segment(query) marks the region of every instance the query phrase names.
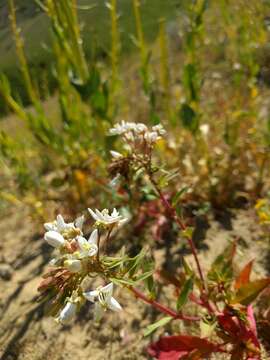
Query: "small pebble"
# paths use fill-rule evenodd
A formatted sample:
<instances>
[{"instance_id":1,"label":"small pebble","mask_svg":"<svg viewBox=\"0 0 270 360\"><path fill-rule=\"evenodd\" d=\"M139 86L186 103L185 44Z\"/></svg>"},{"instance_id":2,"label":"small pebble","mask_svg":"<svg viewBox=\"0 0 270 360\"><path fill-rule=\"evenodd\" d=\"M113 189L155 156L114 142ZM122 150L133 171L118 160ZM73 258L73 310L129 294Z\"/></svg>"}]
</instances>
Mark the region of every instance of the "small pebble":
<instances>
[{"instance_id":1,"label":"small pebble","mask_svg":"<svg viewBox=\"0 0 270 360\"><path fill-rule=\"evenodd\" d=\"M8 264L2 263L4 264L0 264L0 278L2 278L2 279L7 281L11 279L13 270L11 266Z\"/></svg>"}]
</instances>

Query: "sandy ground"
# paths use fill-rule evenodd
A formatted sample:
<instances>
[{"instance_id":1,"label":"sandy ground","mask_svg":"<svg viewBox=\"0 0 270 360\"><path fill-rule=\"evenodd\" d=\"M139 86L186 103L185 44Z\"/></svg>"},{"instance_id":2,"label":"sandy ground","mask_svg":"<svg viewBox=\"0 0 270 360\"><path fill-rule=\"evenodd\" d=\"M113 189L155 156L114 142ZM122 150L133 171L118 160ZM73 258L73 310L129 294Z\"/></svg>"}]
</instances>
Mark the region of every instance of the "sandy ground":
<instances>
[{"instance_id":1,"label":"sandy ground","mask_svg":"<svg viewBox=\"0 0 270 360\"><path fill-rule=\"evenodd\" d=\"M51 318L44 316L44 305L36 302L37 296L37 289L41 276L45 273L51 251L40 235L36 235L34 226L26 215L23 209L18 208L2 218L0 225L0 315L0 358L4 360L39 360L43 359L58 360L62 359L97 360L107 359L124 360L148 359L145 349L150 340L143 338L143 331L145 326L157 319L157 314L146 305L136 301L133 296L125 290L117 289L117 298L125 310L120 314L108 313L99 326L92 321L92 310L90 304L86 305L78 316L74 323L69 326L61 327ZM200 256L206 269L215 256L223 250L230 240L237 238L239 243L236 263L240 266L254 257L257 261L254 271L254 277L259 274L267 274L270 270L267 261L269 257L269 250L262 236L262 231L254 220L254 211L241 210L228 217L219 217L219 221L210 218L209 225L201 227L202 231L198 232L197 240L200 250ZM178 245L174 244L170 250L172 263L179 263L181 254L178 250ZM159 262L165 261L165 249L161 248L155 251L155 255ZM169 297L162 300L170 303ZM156 333L153 338L158 338Z\"/></svg>"}]
</instances>

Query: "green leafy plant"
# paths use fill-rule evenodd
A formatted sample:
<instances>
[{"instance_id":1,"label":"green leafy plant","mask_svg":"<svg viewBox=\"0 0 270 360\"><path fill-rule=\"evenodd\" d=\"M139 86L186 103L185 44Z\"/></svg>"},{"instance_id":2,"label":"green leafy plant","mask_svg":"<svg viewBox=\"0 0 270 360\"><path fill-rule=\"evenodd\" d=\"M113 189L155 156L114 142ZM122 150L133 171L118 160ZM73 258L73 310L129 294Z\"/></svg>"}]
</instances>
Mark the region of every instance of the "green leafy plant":
<instances>
[{"instance_id":1,"label":"green leafy plant","mask_svg":"<svg viewBox=\"0 0 270 360\"><path fill-rule=\"evenodd\" d=\"M112 150L114 169L118 169L119 176L124 178L128 175L130 180L136 178L136 174L143 171L160 201L167 210L167 214L177 226L182 237L188 244L194 259L195 271L185 260L183 277L180 282L174 275L170 276L171 282L176 288L178 295L176 301L175 310L167 307L157 301L153 279L154 270L145 256L146 252L142 251L132 258L122 253L116 257L101 256L101 242L106 250L106 243L110 241L114 230L126 220L114 209L112 213L105 209L101 211L88 209L95 222L95 229L87 240L83 237L82 228L83 218L78 218L75 222L66 224L60 215L55 222L45 224L45 240L51 245L58 249L58 254L52 263L58 268L49 272L39 288L43 293L42 298L48 299L45 294L54 297L52 311L58 322L69 323L86 298L95 304L95 317L98 322L103 311L109 309L121 312L121 306L112 295L113 283L128 289L138 298L166 315L167 316L146 328L145 335L149 335L159 327L174 321L199 322L205 334L209 329L213 335L211 340L203 336L194 336L181 334L163 337L148 347L149 354L158 359L177 359L189 357L206 358L213 354L220 353L226 354L232 359L260 359L260 343L258 339L252 303L270 283L270 278L254 280L250 279L253 262L249 262L239 273L235 273L233 263L236 252L236 243L232 244L216 258L208 272L204 273L192 236L192 230L178 214L177 210L163 192L159 176L160 170L153 162L153 150L155 145L166 133L161 124L148 129L143 123L123 122L110 129L111 136L120 135L125 143L125 153L120 153ZM82 281L87 277L100 277L109 284L88 292L83 289ZM185 314L183 310L187 302L192 303L200 309L196 316ZM135 285L145 280L149 292L148 296L141 292Z\"/></svg>"}]
</instances>

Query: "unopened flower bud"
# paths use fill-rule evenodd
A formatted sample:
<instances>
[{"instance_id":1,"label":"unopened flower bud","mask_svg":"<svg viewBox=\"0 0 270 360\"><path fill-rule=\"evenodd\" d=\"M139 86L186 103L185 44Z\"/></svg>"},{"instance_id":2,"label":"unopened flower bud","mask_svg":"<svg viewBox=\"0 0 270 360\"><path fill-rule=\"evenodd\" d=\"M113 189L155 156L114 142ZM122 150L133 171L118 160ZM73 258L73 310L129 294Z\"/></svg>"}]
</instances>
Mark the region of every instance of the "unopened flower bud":
<instances>
[{"instance_id":1,"label":"unopened flower bud","mask_svg":"<svg viewBox=\"0 0 270 360\"><path fill-rule=\"evenodd\" d=\"M65 243L65 241L62 235L59 233L55 231L48 231L47 233L46 231L44 238L48 243L49 244L54 247L57 248L61 246Z\"/></svg>"},{"instance_id":2,"label":"unopened flower bud","mask_svg":"<svg viewBox=\"0 0 270 360\"><path fill-rule=\"evenodd\" d=\"M59 315L56 319L57 322L62 324L64 325L69 323L75 315L76 314L77 306L74 302L70 302L70 300L61 311Z\"/></svg>"},{"instance_id":3,"label":"unopened flower bud","mask_svg":"<svg viewBox=\"0 0 270 360\"><path fill-rule=\"evenodd\" d=\"M80 260L76 259L69 259L64 262L64 266L70 271L74 273L79 272L82 270L82 265Z\"/></svg>"},{"instance_id":4,"label":"unopened flower bud","mask_svg":"<svg viewBox=\"0 0 270 360\"><path fill-rule=\"evenodd\" d=\"M110 154L111 154L113 158L118 159L122 158L123 156L121 153L117 152L112 150L111 152L110 150Z\"/></svg>"}]
</instances>

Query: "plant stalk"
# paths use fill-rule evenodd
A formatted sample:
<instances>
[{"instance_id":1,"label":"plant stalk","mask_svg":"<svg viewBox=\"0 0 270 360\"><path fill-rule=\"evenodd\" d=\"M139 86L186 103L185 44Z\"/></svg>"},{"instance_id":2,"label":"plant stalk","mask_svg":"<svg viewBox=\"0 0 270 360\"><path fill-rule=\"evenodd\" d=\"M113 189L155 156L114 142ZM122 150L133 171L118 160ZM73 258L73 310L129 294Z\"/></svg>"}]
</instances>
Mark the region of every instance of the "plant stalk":
<instances>
[{"instance_id":1,"label":"plant stalk","mask_svg":"<svg viewBox=\"0 0 270 360\"><path fill-rule=\"evenodd\" d=\"M138 298L147 303L158 310L174 318L175 319L190 321L200 321L200 317L197 317L185 315L181 313L178 313L154 300L149 298L145 295L139 290L131 286L129 288L134 295Z\"/></svg>"},{"instance_id":2,"label":"plant stalk","mask_svg":"<svg viewBox=\"0 0 270 360\"><path fill-rule=\"evenodd\" d=\"M177 214L175 209L169 202L165 197L161 190L160 190L158 185L154 179L152 174L148 172L149 178L153 186L159 195L161 200L171 216L176 222L181 231L186 231L187 229L186 225L183 223ZM201 267L198 257L196 248L194 243L191 237L187 235L187 240L194 258L195 260L200 279L202 283L204 291L206 289L205 284L204 276Z\"/></svg>"}]
</instances>

